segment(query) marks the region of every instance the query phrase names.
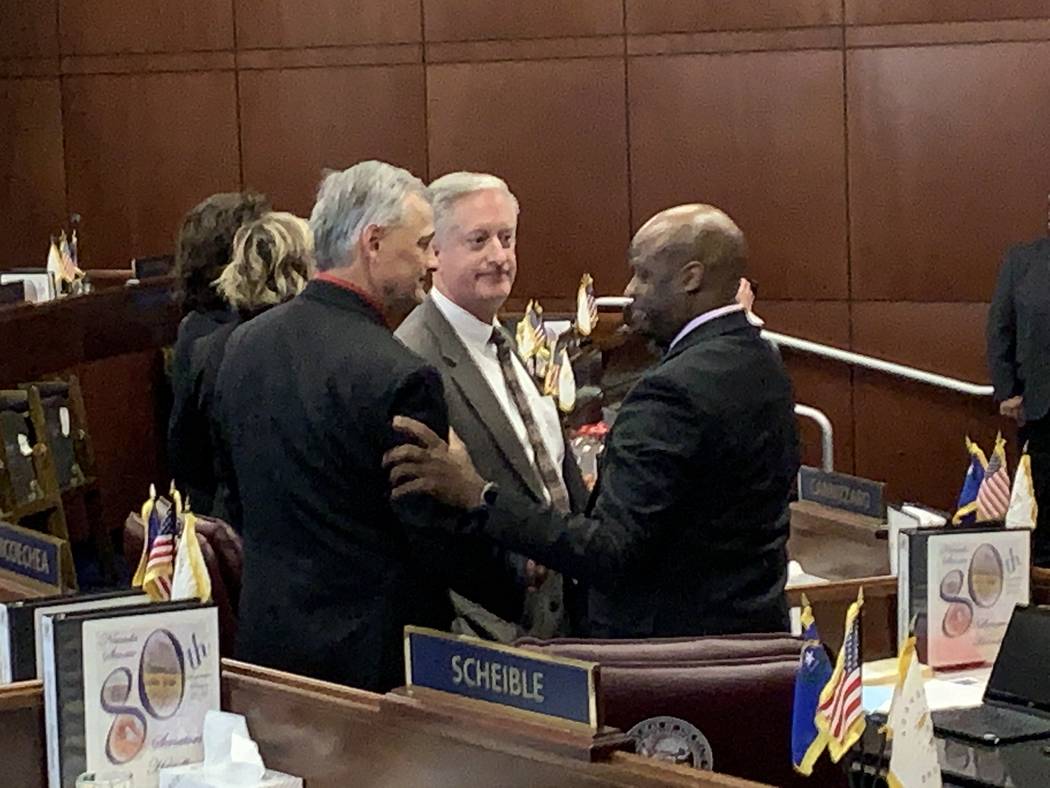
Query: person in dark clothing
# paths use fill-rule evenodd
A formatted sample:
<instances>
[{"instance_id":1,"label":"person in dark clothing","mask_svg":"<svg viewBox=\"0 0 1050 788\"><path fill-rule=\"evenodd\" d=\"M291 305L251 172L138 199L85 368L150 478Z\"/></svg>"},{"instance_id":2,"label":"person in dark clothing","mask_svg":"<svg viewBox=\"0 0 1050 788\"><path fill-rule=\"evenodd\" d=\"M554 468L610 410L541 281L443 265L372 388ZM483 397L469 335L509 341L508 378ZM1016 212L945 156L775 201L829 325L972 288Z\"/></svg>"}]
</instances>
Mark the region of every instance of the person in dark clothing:
<instances>
[{"instance_id":1,"label":"person in dark clothing","mask_svg":"<svg viewBox=\"0 0 1050 788\"><path fill-rule=\"evenodd\" d=\"M512 490L501 489L479 476L466 452L410 419L396 417L393 425L414 440L387 453L394 498L423 492L474 514L460 530L480 534L590 585L588 621L592 637L648 637L704 635L787 630L789 622L785 595L789 517L788 500L800 462L792 389L782 362L735 300L747 252L743 235L727 215L707 205L687 205L661 212L638 230L628 254L633 276L625 294L633 298L632 325L668 349L658 365L644 374L626 397L608 437L596 488L585 515L568 515L537 504Z\"/></svg>"},{"instance_id":2,"label":"person in dark clothing","mask_svg":"<svg viewBox=\"0 0 1050 788\"><path fill-rule=\"evenodd\" d=\"M217 467L213 436L215 431L213 407L214 393L220 365L230 336L236 327L266 310L295 296L304 288L313 271L313 250L312 235L307 221L288 213L272 212L240 227L232 244L232 259L213 286L227 305L232 318L193 344L187 377L188 395L181 404L179 422L173 422L173 429L195 430L192 439L198 453L196 457L186 457L182 466L175 469L195 512L228 520L222 473Z\"/></svg>"},{"instance_id":3,"label":"person in dark clothing","mask_svg":"<svg viewBox=\"0 0 1050 788\"><path fill-rule=\"evenodd\" d=\"M375 691L385 691L403 683L403 629L406 624L447 628L453 619L448 590L461 557L471 570L462 593L471 594L470 582L486 583L474 560L435 525L448 512L425 496L405 496L392 506L381 456L398 441L390 422L396 413L408 413L440 434L448 434L448 418L440 374L394 338L392 330L423 298L426 278L434 266L432 213L421 181L402 169L372 160L325 177L310 219L319 273L297 297L239 326L230 337L219 373L215 405L224 467L231 468L230 491L244 539L244 565L236 655L253 663Z\"/></svg>"},{"instance_id":4,"label":"person in dark clothing","mask_svg":"<svg viewBox=\"0 0 1050 788\"><path fill-rule=\"evenodd\" d=\"M193 365L194 348L199 341L222 326L235 321L237 317L214 287L214 283L230 261L233 239L240 226L261 216L269 210L269 203L264 196L252 193L219 193L209 197L190 210L182 221L176 243L175 270L177 293L184 315L179 326L171 360L172 410L169 419L167 448L170 468L180 489L190 493L201 513L207 513L212 506L208 496L183 475L184 469L192 469L210 448L207 422L197 418Z\"/></svg>"},{"instance_id":5,"label":"person in dark clothing","mask_svg":"<svg viewBox=\"0 0 1050 788\"><path fill-rule=\"evenodd\" d=\"M1027 444L1031 460L1032 478L1038 511L1032 546L1033 564L1050 568L1050 238L1043 238L1032 243L1013 247L1007 253L1000 269L987 323L987 357L996 400L1001 414L1018 421L1021 445Z\"/></svg>"}]
</instances>

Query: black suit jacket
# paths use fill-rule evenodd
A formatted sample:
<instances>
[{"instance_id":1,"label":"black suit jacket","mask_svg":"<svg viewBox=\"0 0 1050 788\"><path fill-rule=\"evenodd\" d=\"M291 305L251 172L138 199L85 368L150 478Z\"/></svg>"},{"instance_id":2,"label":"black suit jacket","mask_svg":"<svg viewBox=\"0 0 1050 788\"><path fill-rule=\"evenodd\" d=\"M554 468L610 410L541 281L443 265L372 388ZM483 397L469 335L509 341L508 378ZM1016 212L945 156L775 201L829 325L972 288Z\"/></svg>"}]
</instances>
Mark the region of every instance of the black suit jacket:
<instances>
[{"instance_id":1,"label":"black suit jacket","mask_svg":"<svg viewBox=\"0 0 1050 788\"><path fill-rule=\"evenodd\" d=\"M450 424L466 445L475 465L486 479L496 482L501 488L515 491L538 505L545 500L543 484L536 470L529 461L514 429L487 382L457 334L429 296L398 328L395 336L441 371ZM506 620L519 621L522 611L523 588L512 572L501 580L495 568L508 565L503 556L493 553L478 570L491 572L492 586L480 589L481 597L471 599ZM562 470L572 511L583 511L588 499L588 493L571 450L567 445Z\"/></svg>"},{"instance_id":2,"label":"black suit jacket","mask_svg":"<svg viewBox=\"0 0 1050 788\"><path fill-rule=\"evenodd\" d=\"M214 310L207 312L192 311L181 321L173 353L171 372L173 401L168 427L167 446L170 469L180 491L189 495L194 512L211 515L216 483L212 460L213 449L209 414L201 403L203 386L213 383L214 374L206 385L206 369L221 359L226 341L240 318L234 311Z\"/></svg>"},{"instance_id":3,"label":"black suit jacket","mask_svg":"<svg viewBox=\"0 0 1050 788\"><path fill-rule=\"evenodd\" d=\"M1017 395L1023 395L1024 416L1029 421L1041 419L1050 411L1050 239L1044 238L1030 244L1015 246L1007 252L1000 270L989 314L987 330L987 356L996 399L1002 401Z\"/></svg>"},{"instance_id":4,"label":"black suit jacket","mask_svg":"<svg viewBox=\"0 0 1050 788\"><path fill-rule=\"evenodd\" d=\"M231 337L219 375L216 406L225 461L232 469L230 496L238 503L244 540L244 570L237 649L239 659L380 692L403 683L403 627L408 624L445 628L452 621L446 586L459 554L430 527L443 515L428 498L391 505L388 477L381 466L381 455L399 442L390 424L399 413L421 420L441 436L448 430L439 374L395 339L376 310L350 290L324 281L312 281L300 296L240 326Z\"/></svg>"},{"instance_id":5,"label":"black suit jacket","mask_svg":"<svg viewBox=\"0 0 1050 788\"><path fill-rule=\"evenodd\" d=\"M798 441L791 385L779 357L741 312L705 323L690 333L635 385L624 401L608 439L597 488L587 516L563 517L511 491L501 491L481 529L501 542L593 585L588 609L592 637L680 636L787 630L788 618L784 594L789 526L788 498L799 466Z\"/></svg>"}]
</instances>

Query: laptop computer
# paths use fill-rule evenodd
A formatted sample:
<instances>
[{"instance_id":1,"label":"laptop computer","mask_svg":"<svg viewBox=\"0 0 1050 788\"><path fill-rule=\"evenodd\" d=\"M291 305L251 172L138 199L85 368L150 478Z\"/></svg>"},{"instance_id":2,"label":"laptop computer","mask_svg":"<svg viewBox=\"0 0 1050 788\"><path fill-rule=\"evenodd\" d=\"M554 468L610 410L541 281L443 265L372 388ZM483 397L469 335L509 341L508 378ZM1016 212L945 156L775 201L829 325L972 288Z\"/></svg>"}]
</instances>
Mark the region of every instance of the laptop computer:
<instances>
[{"instance_id":1,"label":"laptop computer","mask_svg":"<svg viewBox=\"0 0 1050 788\"><path fill-rule=\"evenodd\" d=\"M946 710L931 714L936 735L995 745L1050 737L1050 671L1045 663L1050 649L1050 608L1027 605L1015 608L993 667L980 707Z\"/></svg>"}]
</instances>

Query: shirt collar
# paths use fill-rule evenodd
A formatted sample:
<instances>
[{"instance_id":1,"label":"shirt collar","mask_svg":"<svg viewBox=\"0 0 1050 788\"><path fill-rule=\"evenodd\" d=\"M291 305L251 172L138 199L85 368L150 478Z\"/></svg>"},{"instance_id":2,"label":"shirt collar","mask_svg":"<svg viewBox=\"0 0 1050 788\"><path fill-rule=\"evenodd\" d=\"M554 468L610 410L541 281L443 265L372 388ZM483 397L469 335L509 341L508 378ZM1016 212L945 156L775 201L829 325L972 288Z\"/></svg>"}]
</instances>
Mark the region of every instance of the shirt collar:
<instances>
[{"instance_id":1,"label":"shirt collar","mask_svg":"<svg viewBox=\"0 0 1050 788\"><path fill-rule=\"evenodd\" d=\"M431 288L430 295L435 305L467 346L483 353L490 343L493 331L497 324L495 320L491 323L485 323L440 292L441 291L435 286Z\"/></svg>"},{"instance_id":2,"label":"shirt collar","mask_svg":"<svg viewBox=\"0 0 1050 788\"><path fill-rule=\"evenodd\" d=\"M737 312L741 311L745 308L739 303L734 303L721 307L717 308L701 314L694 318L684 326L672 342L668 350L671 350L690 333L700 326L718 318Z\"/></svg>"},{"instance_id":3,"label":"shirt collar","mask_svg":"<svg viewBox=\"0 0 1050 788\"><path fill-rule=\"evenodd\" d=\"M349 291L353 293L359 297L382 318L383 324L387 324L384 311L379 303L373 296L354 284L340 277L334 275L328 272L320 272L313 277L316 281L322 281Z\"/></svg>"}]
</instances>

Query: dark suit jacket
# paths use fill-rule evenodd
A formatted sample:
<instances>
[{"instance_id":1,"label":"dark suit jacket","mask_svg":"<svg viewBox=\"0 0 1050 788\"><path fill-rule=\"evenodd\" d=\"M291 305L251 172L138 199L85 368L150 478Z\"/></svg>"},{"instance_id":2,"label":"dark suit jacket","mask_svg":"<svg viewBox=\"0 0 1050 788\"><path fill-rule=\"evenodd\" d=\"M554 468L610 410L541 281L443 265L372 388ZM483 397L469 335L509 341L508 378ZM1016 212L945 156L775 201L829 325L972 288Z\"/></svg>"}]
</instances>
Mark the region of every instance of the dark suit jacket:
<instances>
[{"instance_id":1,"label":"dark suit jacket","mask_svg":"<svg viewBox=\"0 0 1050 788\"><path fill-rule=\"evenodd\" d=\"M215 310L207 312L192 311L181 321L173 352L171 378L173 398L167 437L168 460L178 488L190 497L195 512L210 515L215 487L215 476L211 462L212 448L209 416L201 407L200 400L205 370L212 353L217 353L220 359L226 340L239 321L236 312Z\"/></svg>"},{"instance_id":2,"label":"dark suit jacket","mask_svg":"<svg viewBox=\"0 0 1050 788\"><path fill-rule=\"evenodd\" d=\"M441 372L451 426L465 443L475 465L486 479L496 482L502 488L515 491L537 504L544 502L544 488L537 471L530 463L512 426L486 380L457 334L429 296L398 328L396 336ZM482 597L470 599L508 621L519 621L522 611L523 587L510 572L501 580L495 573L497 567L507 565L507 559L495 551L486 561L487 567L477 567L494 573L492 587L481 589ZM573 511L582 511L588 499L588 494L571 449L566 445L563 475Z\"/></svg>"},{"instance_id":3,"label":"dark suit jacket","mask_svg":"<svg viewBox=\"0 0 1050 788\"><path fill-rule=\"evenodd\" d=\"M1015 246L1007 252L1000 270L988 318L987 335L987 356L996 399L1000 401L1022 394L1025 419L1031 421L1043 418L1050 410L1050 292L1050 239L1044 238L1030 244Z\"/></svg>"},{"instance_id":4,"label":"dark suit jacket","mask_svg":"<svg viewBox=\"0 0 1050 788\"><path fill-rule=\"evenodd\" d=\"M232 468L231 497L238 502L244 541L244 568L237 655L251 662L381 692L403 683L403 627L407 624L446 628L452 619L446 588L458 554L430 528L442 514L428 498L391 506L387 473L380 467L383 453L399 442L390 424L394 415L403 414L421 420L442 436L448 429L439 374L396 340L375 310L353 291L332 283L313 280L300 296L245 323L231 337L219 375L216 406L226 463Z\"/></svg>"},{"instance_id":5,"label":"dark suit jacket","mask_svg":"<svg viewBox=\"0 0 1050 788\"><path fill-rule=\"evenodd\" d=\"M789 526L788 498L800 461L791 385L779 357L741 313L733 313L697 327L641 378L626 397L607 440L598 485L587 516L563 517L513 492L501 490L488 518L477 527L502 543L593 585L588 607L592 637L643 637L700 635L787 630L788 618L784 594Z\"/></svg>"}]
</instances>

